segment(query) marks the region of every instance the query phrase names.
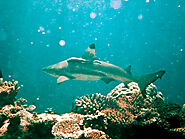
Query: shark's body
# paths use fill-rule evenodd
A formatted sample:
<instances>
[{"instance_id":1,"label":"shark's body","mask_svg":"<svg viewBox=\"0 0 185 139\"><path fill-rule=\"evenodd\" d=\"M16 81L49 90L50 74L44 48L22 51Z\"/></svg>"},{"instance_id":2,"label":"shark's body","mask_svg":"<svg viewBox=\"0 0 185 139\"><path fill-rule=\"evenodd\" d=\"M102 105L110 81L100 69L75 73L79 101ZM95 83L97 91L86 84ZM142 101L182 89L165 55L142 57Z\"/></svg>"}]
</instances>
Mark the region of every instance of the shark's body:
<instances>
[{"instance_id":1,"label":"shark's body","mask_svg":"<svg viewBox=\"0 0 185 139\"><path fill-rule=\"evenodd\" d=\"M53 65L47 67L43 69L43 71L51 75L51 76L58 77L57 82L58 83L65 82L63 81L70 80L102 80L106 83L113 81L119 80L123 82L128 81L133 81L138 83L140 87L141 90L144 90L147 85L162 77L165 72L166 71L161 71L143 76L138 77L132 75L130 70L131 66L125 69L123 69L119 67L109 63L98 60L95 55L95 45L91 44L87 49L82 58L77 58L73 57Z\"/></svg>"}]
</instances>

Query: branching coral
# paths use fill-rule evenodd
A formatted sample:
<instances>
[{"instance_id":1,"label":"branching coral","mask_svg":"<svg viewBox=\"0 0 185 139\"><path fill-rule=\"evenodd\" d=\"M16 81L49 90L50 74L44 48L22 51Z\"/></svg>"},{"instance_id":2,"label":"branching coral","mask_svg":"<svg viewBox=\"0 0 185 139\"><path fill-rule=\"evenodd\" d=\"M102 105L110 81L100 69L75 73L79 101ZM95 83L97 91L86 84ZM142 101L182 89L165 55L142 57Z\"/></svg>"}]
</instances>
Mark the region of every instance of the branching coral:
<instances>
[{"instance_id":1,"label":"branching coral","mask_svg":"<svg viewBox=\"0 0 185 139\"><path fill-rule=\"evenodd\" d=\"M138 84L133 82L127 84L121 83L106 96L104 96L99 93L84 96L76 99L73 109L73 112L61 115L49 113L44 113L38 114L32 111L36 108L34 105L26 106L27 100L23 98L16 100L15 97L19 89L18 82L14 81L10 82L3 82L1 79L0 84L0 137L9 138L80 138L105 139L111 138L116 139L124 137L126 132L129 131L136 131L132 133L134 137L141 134L140 132L143 128L148 130L151 135L155 129L156 133L160 132L163 135L169 135L173 134L181 136L181 135L185 135L184 129L185 123L185 108L175 104L165 103L162 93L157 91L156 85L150 84L146 89L145 94L141 93ZM125 135L129 136L129 133Z\"/></svg>"},{"instance_id":2,"label":"branching coral","mask_svg":"<svg viewBox=\"0 0 185 139\"><path fill-rule=\"evenodd\" d=\"M95 94L87 95L76 99L75 101L75 105L74 106L73 111L81 114L96 114L97 112L102 110L106 108L108 104L107 102L108 102L107 98L99 93L97 93Z\"/></svg>"},{"instance_id":3,"label":"branching coral","mask_svg":"<svg viewBox=\"0 0 185 139\"><path fill-rule=\"evenodd\" d=\"M163 97L161 93L157 92L157 87L152 84L147 87L145 97L140 91L140 89L137 83L133 82L126 84L122 83L120 84L111 91L106 97L100 94L94 94L81 97L75 100L75 104L76 112L83 114L87 114L87 115L83 123L86 127L92 127L90 128L106 131L106 129L113 133L116 128L110 128L110 124L111 126L115 125L115 127L128 126L133 123L136 123L140 125L147 125L155 122L159 122L160 121L159 114L155 108L156 101L159 97L161 103L163 103ZM99 118L98 113L102 113L104 114L102 118ZM93 114L92 116L88 116L88 114ZM102 122L103 121L99 119L107 119Z\"/></svg>"},{"instance_id":4,"label":"branching coral","mask_svg":"<svg viewBox=\"0 0 185 139\"><path fill-rule=\"evenodd\" d=\"M141 109L146 109L151 108L151 105L155 104L156 98L161 97L159 98L163 98L162 94L159 92L157 92L157 88L152 84L147 87L146 92L147 95L145 97L140 91L139 87L136 82L132 82L128 84L127 85L127 86L122 83L120 84L107 95L108 98L115 98L116 101L119 107L120 107L123 109L130 109L129 111L134 114L138 113L143 110ZM161 103L163 102L162 100Z\"/></svg>"},{"instance_id":5,"label":"branching coral","mask_svg":"<svg viewBox=\"0 0 185 139\"><path fill-rule=\"evenodd\" d=\"M164 97L162 93L160 92L158 92L157 87L153 84L152 83L146 87L146 96L147 100L151 102L151 103L155 101L156 104L154 105L158 105L158 103L163 103L164 101Z\"/></svg>"},{"instance_id":6,"label":"branching coral","mask_svg":"<svg viewBox=\"0 0 185 139\"><path fill-rule=\"evenodd\" d=\"M18 81L12 81L12 82L10 81L6 82L8 81L3 82L2 78L0 81L0 107L4 107L2 106L9 104L13 104L15 100L15 96L16 96L20 87L18 85Z\"/></svg>"}]
</instances>

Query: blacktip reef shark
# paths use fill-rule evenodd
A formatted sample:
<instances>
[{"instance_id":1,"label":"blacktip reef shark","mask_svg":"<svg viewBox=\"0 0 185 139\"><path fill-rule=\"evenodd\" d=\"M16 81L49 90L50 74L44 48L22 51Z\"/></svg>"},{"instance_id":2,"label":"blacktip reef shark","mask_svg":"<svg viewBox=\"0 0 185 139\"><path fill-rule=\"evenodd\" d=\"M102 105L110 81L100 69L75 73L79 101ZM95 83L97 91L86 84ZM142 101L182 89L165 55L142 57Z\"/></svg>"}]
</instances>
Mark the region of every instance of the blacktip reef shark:
<instances>
[{"instance_id":1,"label":"blacktip reef shark","mask_svg":"<svg viewBox=\"0 0 185 139\"><path fill-rule=\"evenodd\" d=\"M109 82L118 80L124 82L126 81L129 82L133 81L138 83L139 87L140 87L141 91L145 89L147 85L162 77L165 72L166 71L158 71L158 72L142 76L136 76L132 75L131 70L131 66L129 66L125 69L119 67L115 65L105 62L99 60L95 55L95 44L91 44L86 50L82 57L83 58L80 58L72 57L68 59L53 65L43 68L43 71L50 75L58 78L56 83L61 83L68 80L102 80L106 83L110 83Z\"/></svg>"}]
</instances>

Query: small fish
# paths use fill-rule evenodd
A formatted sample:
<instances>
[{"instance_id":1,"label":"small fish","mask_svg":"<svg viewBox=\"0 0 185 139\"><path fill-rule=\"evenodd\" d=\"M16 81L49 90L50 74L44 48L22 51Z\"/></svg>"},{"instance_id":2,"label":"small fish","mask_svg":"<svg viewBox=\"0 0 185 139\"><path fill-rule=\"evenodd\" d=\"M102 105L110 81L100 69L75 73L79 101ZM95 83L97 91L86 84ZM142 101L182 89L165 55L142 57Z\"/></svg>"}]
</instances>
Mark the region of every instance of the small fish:
<instances>
[{"instance_id":1,"label":"small fish","mask_svg":"<svg viewBox=\"0 0 185 139\"><path fill-rule=\"evenodd\" d=\"M137 82L141 90L145 90L146 86L147 86L151 83L162 77L165 72L165 71L162 70L154 73L142 76L136 76L131 73L131 66L129 66L125 69L119 67L115 65L105 62L99 60L95 55L95 44L91 44L86 50L82 57L83 58L77 58L73 57L50 66L43 68L43 71L50 75L58 78L56 83L60 83L69 80L86 80L84 81L91 80L102 80L106 83L110 83L109 82L118 80L123 82L128 81L126 82L130 82L132 81Z\"/></svg>"}]
</instances>

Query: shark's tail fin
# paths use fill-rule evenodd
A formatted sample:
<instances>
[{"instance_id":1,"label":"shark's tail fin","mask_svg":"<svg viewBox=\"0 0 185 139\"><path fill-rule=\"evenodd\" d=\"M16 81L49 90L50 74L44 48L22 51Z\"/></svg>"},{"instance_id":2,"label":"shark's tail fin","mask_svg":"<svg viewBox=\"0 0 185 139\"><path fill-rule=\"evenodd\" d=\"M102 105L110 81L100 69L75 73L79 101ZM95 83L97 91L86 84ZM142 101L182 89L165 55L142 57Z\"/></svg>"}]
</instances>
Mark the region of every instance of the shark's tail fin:
<instances>
[{"instance_id":1,"label":"shark's tail fin","mask_svg":"<svg viewBox=\"0 0 185 139\"><path fill-rule=\"evenodd\" d=\"M147 86L151 83L157 80L157 79L162 77L165 72L166 71L158 71L158 72L150 74L149 74L142 76L137 77L137 82L139 86L141 91L144 91Z\"/></svg>"}]
</instances>

